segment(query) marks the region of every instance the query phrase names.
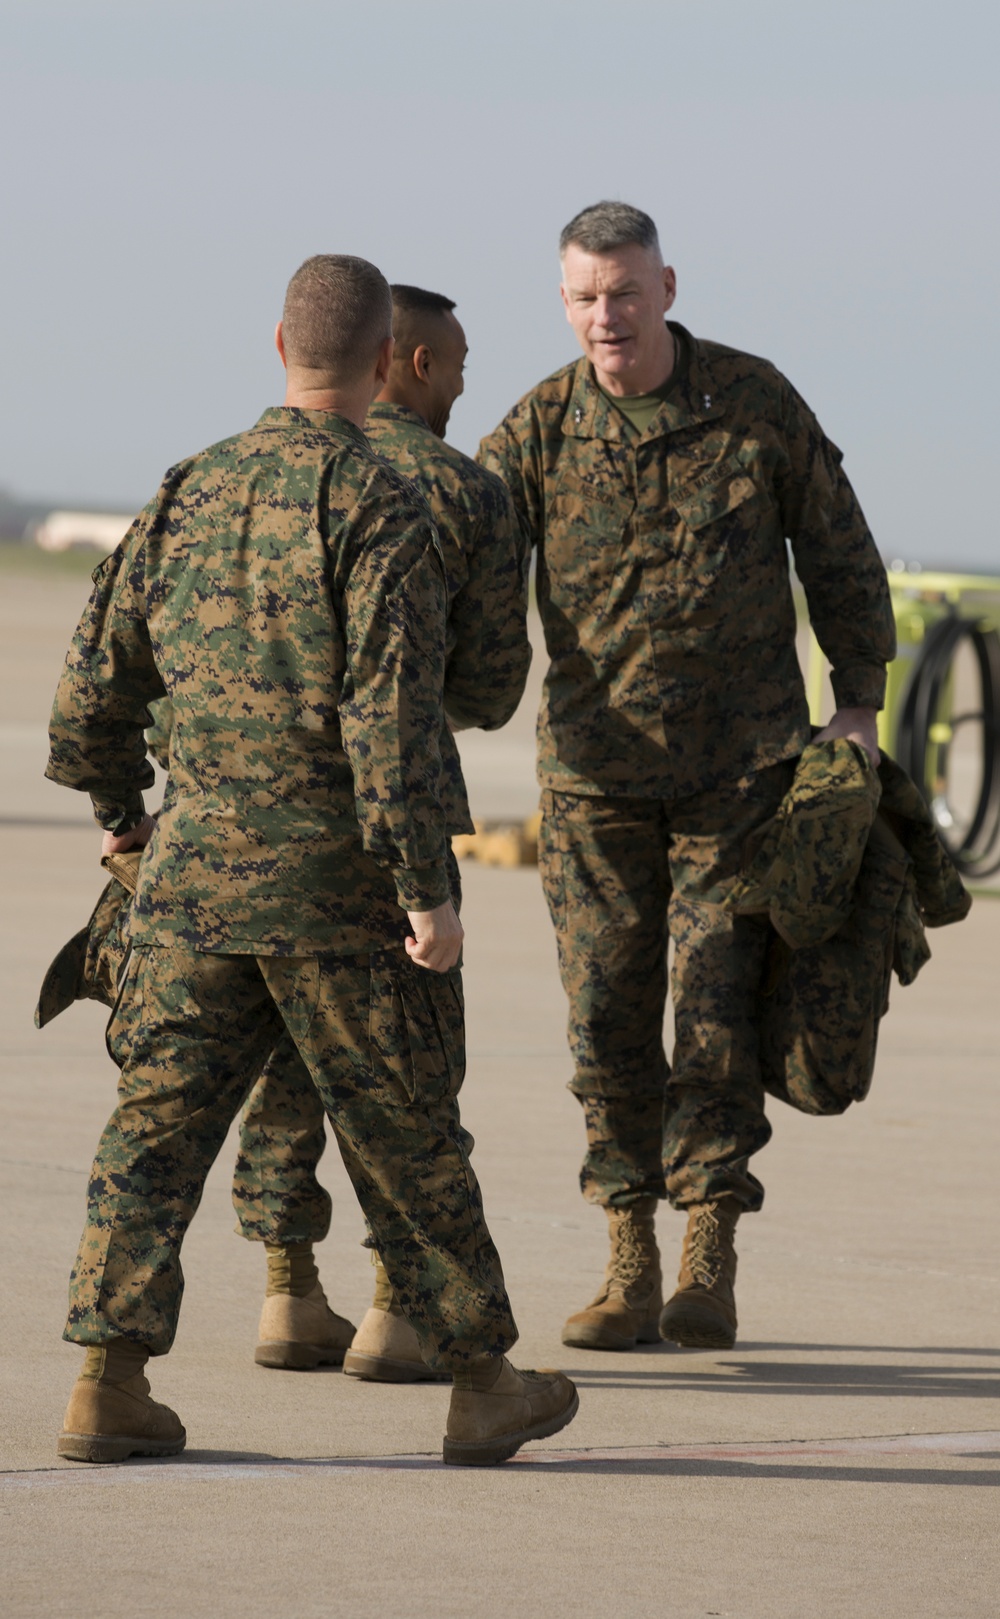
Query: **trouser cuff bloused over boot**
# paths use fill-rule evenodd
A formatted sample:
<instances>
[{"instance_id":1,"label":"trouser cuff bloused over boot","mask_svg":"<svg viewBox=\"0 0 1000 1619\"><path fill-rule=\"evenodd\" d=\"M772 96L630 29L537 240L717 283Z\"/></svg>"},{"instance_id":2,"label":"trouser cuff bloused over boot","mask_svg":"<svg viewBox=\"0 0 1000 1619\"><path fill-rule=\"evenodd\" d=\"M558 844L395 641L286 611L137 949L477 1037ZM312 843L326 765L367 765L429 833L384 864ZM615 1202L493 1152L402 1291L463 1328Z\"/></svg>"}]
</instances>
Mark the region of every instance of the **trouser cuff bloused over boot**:
<instances>
[{"instance_id":1,"label":"trouser cuff bloused over boot","mask_svg":"<svg viewBox=\"0 0 1000 1619\"><path fill-rule=\"evenodd\" d=\"M792 763L784 763L675 804L653 799L545 792L539 854L543 885L557 937L561 978L569 1001L569 1042L575 1070L570 1086L583 1105L588 1139L580 1182L585 1198L612 1208L664 1195L678 1208L729 1195L745 1210L759 1209L764 1191L747 1162L770 1139L758 1058L757 999L768 934L756 920L733 916L722 905L741 864L747 836L774 813L791 780ZM663 1053L663 1022L667 991L668 941L675 945L671 980L675 1033L672 1068Z\"/></svg>"},{"instance_id":2,"label":"trouser cuff bloused over boot","mask_svg":"<svg viewBox=\"0 0 1000 1619\"><path fill-rule=\"evenodd\" d=\"M90 1183L87 1220L72 1278L66 1338L90 1346L121 1335L164 1354L173 1342L183 1285L179 1249L229 1125L260 1070L261 1058L289 1033L328 1111L342 1155L401 1306L417 1332L428 1364L449 1371L479 1355L504 1353L517 1340L498 1256L490 1238L459 1120L456 1096L465 1065L461 976L421 972L395 950L354 957L257 957L201 953L185 947L137 946L109 1031L109 1047L121 1070L118 1105L102 1136Z\"/></svg>"}]
</instances>

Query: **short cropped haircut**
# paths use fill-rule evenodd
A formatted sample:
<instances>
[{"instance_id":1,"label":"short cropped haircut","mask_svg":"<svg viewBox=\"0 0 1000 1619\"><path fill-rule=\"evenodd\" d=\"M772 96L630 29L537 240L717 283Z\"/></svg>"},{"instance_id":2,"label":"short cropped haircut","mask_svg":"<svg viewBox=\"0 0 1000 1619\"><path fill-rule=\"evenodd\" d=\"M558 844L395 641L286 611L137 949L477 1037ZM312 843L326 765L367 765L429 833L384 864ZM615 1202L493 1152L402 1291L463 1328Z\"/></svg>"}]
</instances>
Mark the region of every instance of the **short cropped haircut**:
<instances>
[{"instance_id":1,"label":"short cropped haircut","mask_svg":"<svg viewBox=\"0 0 1000 1619\"><path fill-rule=\"evenodd\" d=\"M421 342L427 342L433 333L433 326L444 315L454 310L456 302L441 294L405 284L392 284L393 328L398 354L402 357L410 357Z\"/></svg>"},{"instance_id":2,"label":"short cropped haircut","mask_svg":"<svg viewBox=\"0 0 1000 1619\"><path fill-rule=\"evenodd\" d=\"M595 253L611 252L618 248L633 244L659 251L658 233L653 219L643 211L623 202L603 200L582 210L565 226L560 235L559 249L561 258L571 244L586 252Z\"/></svg>"},{"instance_id":3,"label":"short cropped haircut","mask_svg":"<svg viewBox=\"0 0 1000 1619\"><path fill-rule=\"evenodd\" d=\"M324 372L350 384L374 364L381 344L392 335L392 301L388 282L374 265L359 257L337 254L318 254L306 260L294 274L287 289L283 314L283 336L287 361L294 366Z\"/></svg>"}]
</instances>

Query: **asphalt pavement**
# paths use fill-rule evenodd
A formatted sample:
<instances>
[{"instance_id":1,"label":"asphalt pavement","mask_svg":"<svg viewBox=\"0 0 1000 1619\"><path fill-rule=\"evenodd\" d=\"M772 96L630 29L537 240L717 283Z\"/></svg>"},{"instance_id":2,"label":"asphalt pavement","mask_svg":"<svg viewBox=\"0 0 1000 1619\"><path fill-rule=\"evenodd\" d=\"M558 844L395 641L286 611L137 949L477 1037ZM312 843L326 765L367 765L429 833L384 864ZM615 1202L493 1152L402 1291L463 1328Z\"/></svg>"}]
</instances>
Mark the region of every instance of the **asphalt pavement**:
<instances>
[{"instance_id":1,"label":"asphalt pavement","mask_svg":"<svg viewBox=\"0 0 1000 1619\"><path fill-rule=\"evenodd\" d=\"M252 1357L264 1283L263 1251L236 1236L229 1191L234 1139L221 1152L184 1251L187 1291L175 1350L152 1366L153 1392L182 1414L190 1446L180 1459L97 1468L57 1461L54 1443L81 1351L61 1341L67 1278L82 1220L87 1170L115 1091L100 1007L80 1003L39 1033L31 1014L47 961L86 918L103 881L88 803L43 781L47 708L87 581L79 569L14 565L0 564L0 867L4 900L1 1166L6 1214L0 1257L0 1590L10 1619L98 1612L103 1619L355 1616L447 1619L737 1616L741 1619L994 1619L1000 1608L1000 1287L996 1262L1000 900L980 897L966 923L931 935L933 958L913 988L894 990L871 1097L840 1119L809 1119L773 1103L774 1140L754 1163L768 1189L764 1210L738 1227L740 1335L735 1351L716 1355L658 1346L619 1356L563 1348L560 1323L596 1290L605 1258L604 1219L576 1191L583 1130L569 1075L554 946L535 871L464 867L469 1055L463 1110L521 1333L518 1364L563 1366L581 1386L580 1415L569 1428L497 1470L449 1470L439 1463L448 1389L367 1386L330 1371L285 1374L255 1367ZM474 810L485 815L527 814L533 806L531 697L506 733L465 744ZM332 1232L318 1255L333 1306L358 1321L373 1285L359 1211L332 1144L322 1170L335 1202ZM664 1206L657 1225L668 1273L677 1266L683 1221Z\"/></svg>"}]
</instances>

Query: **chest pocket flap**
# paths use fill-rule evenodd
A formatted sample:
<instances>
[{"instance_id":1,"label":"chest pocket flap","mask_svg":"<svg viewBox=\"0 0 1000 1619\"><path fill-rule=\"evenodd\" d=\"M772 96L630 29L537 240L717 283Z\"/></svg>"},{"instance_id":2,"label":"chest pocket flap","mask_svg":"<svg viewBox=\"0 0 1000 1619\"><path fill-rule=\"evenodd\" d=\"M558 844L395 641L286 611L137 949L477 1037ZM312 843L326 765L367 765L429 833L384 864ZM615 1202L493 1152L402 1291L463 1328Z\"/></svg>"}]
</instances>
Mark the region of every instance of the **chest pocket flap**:
<instances>
[{"instance_id":1,"label":"chest pocket flap","mask_svg":"<svg viewBox=\"0 0 1000 1619\"><path fill-rule=\"evenodd\" d=\"M715 481L674 501L677 512L689 529L696 531L730 513L755 496L757 488L749 474L737 463L735 467L730 464Z\"/></svg>"}]
</instances>

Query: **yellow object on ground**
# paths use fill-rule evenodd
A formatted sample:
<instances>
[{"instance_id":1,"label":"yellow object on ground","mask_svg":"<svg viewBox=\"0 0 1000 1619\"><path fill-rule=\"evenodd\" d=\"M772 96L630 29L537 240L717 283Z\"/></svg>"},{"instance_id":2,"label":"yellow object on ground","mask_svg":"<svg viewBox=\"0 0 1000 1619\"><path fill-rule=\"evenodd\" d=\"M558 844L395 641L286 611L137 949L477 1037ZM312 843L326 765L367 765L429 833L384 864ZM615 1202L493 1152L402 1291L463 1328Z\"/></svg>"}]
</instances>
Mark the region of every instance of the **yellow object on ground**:
<instances>
[{"instance_id":1,"label":"yellow object on ground","mask_svg":"<svg viewBox=\"0 0 1000 1619\"><path fill-rule=\"evenodd\" d=\"M453 852L458 860L470 859L486 865L511 868L536 865L541 814L538 812L523 822L509 822L474 820L475 832L470 835L457 835L452 840Z\"/></svg>"}]
</instances>

